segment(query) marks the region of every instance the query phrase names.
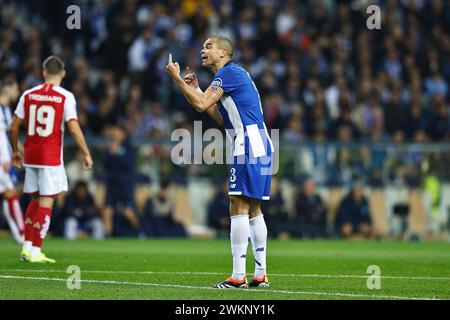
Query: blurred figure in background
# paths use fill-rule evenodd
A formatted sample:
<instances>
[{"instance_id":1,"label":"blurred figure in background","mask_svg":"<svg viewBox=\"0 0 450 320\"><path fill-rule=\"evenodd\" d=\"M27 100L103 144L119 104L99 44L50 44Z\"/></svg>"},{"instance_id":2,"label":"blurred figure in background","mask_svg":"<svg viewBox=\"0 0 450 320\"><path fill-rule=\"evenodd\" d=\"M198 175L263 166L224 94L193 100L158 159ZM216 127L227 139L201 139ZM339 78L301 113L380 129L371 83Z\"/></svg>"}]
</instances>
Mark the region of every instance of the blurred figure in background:
<instances>
[{"instance_id":1,"label":"blurred figure in background","mask_svg":"<svg viewBox=\"0 0 450 320\"><path fill-rule=\"evenodd\" d=\"M61 215L64 219L64 235L66 239L74 240L80 236L84 232L89 232L94 239L104 239L104 227L103 222L97 209L95 206L93 196L88 192L87 184L83 181L78 181L73 189L65 200Z\"/></svg>"},{"instance_id":2,"label":"blurred figure in background","mask_svg":"<svg viewBox=\"0 0 450 320\"><path fill-rule=\"evenodd\" d=\"M10 231L17 243L22 244L24 240L24 236L25 226L23 213L19 201L18 194L15 187L14 177L11 172L12 168L12 157L11 146L9 142L9 129L12 122L12 117L10 108L12 103L16 101L19 95L19 90L17 82L12 79L4 79L0 84L0 195L3 199L2 211L9 226Z\"/></svg>"},{"instance_id":3,"label":"blurred figure in background","mask_svg":"<svg viewBox=\"0 0 450 320\"><path fill-rule=\"evenodd\" d=\"M349 193L342 201L339 205L335 221L335 225L342 238L346 239L359 238L372 238L372 226L368 202L367 198L364 195L363 185L355 184Z\"/></svg>"},{"instance_id":4,"label":"blurred figure in background","mask_svg":"<svg viewBox=\"0 0 450 320\"><path fill-rule=\"evenodd\" d=\"M299 192L295 202L296 213L295 222L296 228L297 226L296 233L302 237L327 237L327 210L320 196L316 191L316 182L312 179L307 179L304 183L300 192Z\"/></svg>"},{"instance_id":5,"label":"blurred figure in background","mask_svg":"<svg viewBox=\"0 0 450 320\"><path fill-rule=\"evenodd\" d=\"M208 214L207 223L208 227L213 228L217 233L217 237L228 237L230 229L229 204L228 195L228 179L227 177L217 189L218 189L214 197L210 203L208 209Z\"/></svg>"},{"instance_id":6,"label":"blurred figure in background","mask_svg":"<svg viewBox=\"0 0 450 320\"><path fill-rule=\"evenodd\" d=\"M104 156L103 167L105 176L106 192L105 206L102 213L105 224L105 231L108 236L112 235L114 231L120 232L121 225L117 226L118 230L114 229L114 221L120 221L121 215L124 219L136 232L139 228L139 221L135 211L134 196L134 192L136 160L136 151L129 141L126 131L122 127L115 126L108 129L108 144ZM120 216L114 219L114 213L118 213Z\"/></svg>"},{"instance_id":7,"label":"blurred figure in background","mask_svg":"<svg viewBox=\"0 0 450 320\"><path fill-rule=\"evenodd\" d=\"M268 201L261 202L261 209L264 214L265 219L268 227L269 236L274 237L283 238L287 238L291 237L293 229L289 219L288 213L283 199L279 187L279 182L276 176L272 177L270 196L270 200Z\"/></svg>"},{"instance_id":8,"label":"blurred figure in background","mask_svg":"<svg viewBox=\"0 0 450 320\"><path fill-rule=\"evenodd\" d=\"M66 166L67 178L68 176L69 189L73 189L78 181L82 181L88 184L89 190L93 191L95 189L91 185L94 181L93 175L93 171L83 170L83 154L78 151L75 155L72 161L68 162Z\"/></svg>"},{"instance_id":9,"label":"blurred figure in background","mask_svg":"<svg viewBox=\"0 0 450 320\"><path fill-rule=\"evenodd\" d=\"M183 225L174 220L174 213L175 201L169 190L169 181L162 181L158 194L148 200L145 207L142 219L143 231L147 236L166 237L187 237Z\"/></svg>"}]
</instances>

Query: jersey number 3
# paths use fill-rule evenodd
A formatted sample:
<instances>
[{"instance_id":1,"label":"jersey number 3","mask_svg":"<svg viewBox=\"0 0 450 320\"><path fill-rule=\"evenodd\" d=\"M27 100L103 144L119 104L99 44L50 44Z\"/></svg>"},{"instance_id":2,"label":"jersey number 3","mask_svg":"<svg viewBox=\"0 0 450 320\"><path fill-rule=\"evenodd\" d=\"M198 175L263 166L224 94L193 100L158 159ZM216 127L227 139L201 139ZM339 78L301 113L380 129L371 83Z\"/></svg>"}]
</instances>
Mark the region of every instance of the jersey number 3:
<instances>
[{"instance_id":1,"label":"jersey number 3","mask_svg":"<svg viewBox=\"0 0 450 320\"><path fill-rule=\"evenodd\" d=\"M52 107L47 105L43 105L38 108L36 104L31 104L29 110L28 136L33 136L36 134L42 137L48 137L53 131L55 115L55 109ZM36 122L39 124L36 126Z\"/></svg>"}]
</instances>

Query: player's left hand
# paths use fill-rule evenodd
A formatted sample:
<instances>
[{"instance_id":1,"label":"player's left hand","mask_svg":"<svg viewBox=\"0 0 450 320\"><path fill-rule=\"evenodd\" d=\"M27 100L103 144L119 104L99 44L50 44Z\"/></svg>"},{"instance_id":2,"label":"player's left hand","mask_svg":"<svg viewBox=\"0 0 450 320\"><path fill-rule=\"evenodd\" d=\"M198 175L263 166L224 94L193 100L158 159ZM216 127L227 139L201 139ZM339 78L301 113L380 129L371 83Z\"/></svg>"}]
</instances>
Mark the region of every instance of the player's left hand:
<instances>
[{"instance_id":1,"label":"player's left hand","mask_svg":"<svg viewBox=\"0 0 450 320\"><path fill-rule=\"evenodd\" d=\"M22 166L22 156L21 152L14 152L12 156L12 161L13 165L17 168L21 168Z\"/></svg>"},{"instance_id":2,"label":"player's left hand","mask_svg":"<svg viewBox=\"0 0 450 320\"><path fill-rule=\"evenodd\" d=\"M199 88L198 78L194 72L190 70L189 66L187 66L186 69L186 74L184 80L187 84L195 89Z\"/></svg>"},{"instance_id":3,"label":"player's left hand","mask_svg":"<svg viewBox=\"0 0 450 320\"><path fill-rule=\"evenodd\" d=\"M84 169L87 170L92 170L93 166L93 161L91 156L90 155L86 155L83 157L84 163Z\"/></svg>"},{"instance_id":4,"label":"player's left hand","mask_svg":"<svg viewBox=\"0 0 450 320\"><path fill-rule=\"evenodd\" d=\"M180 78L180 67L177 61L175 64L172 60L172 56L173 55L169 54L168 63L166 67L166 73L174 80L178 78Z\"/></svg>"}]
</instances>

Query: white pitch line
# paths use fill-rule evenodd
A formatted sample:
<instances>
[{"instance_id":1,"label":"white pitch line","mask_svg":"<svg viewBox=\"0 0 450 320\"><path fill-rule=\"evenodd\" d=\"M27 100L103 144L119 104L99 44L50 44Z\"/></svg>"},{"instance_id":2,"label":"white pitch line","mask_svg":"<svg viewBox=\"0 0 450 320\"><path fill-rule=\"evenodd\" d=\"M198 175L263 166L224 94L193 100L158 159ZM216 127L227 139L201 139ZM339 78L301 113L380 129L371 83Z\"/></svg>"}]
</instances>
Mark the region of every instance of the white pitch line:
<instances>
[{"instance_id":1,"label":"white pitch line","mask_svg":"<svg viewBox=\"0 0 450 320\"><path fill-rule=\"evenodd\" d=\"M98 270L82 270L83 273L115 274L161 274L184 275L227 275L227 273L215 272L194 272L188 271L184 272L170 271L130 271ZM366 278L370 275L365 275L325 274L278 274L270 274L271 276L288 277L322 278ZM388 276L382 275L381 277L384 279L418 280L435 280L450 281L450 277L441 277L419 276ZM0 269L0 272L21 272L52 273L65 273L65 270L51 269Z\"/></svg>"},{"instance_id":2,"label":"white pitch line","mask_svg":"<svg viewBox=\"0 0 450 320\"><path fill-rule=\"evenodd\" d=\"M240 292L245 292L247 291L252 292L275 293L297 295L333 296L346 297L360 298L383 299L415 300L438 300L440 299L425 297L392 296L386 295L377 295L357 294L333 292L321 292L299 291L276 290L264 289L255 289L245 288ZM107 280L82 280L81 278L80 282L90 283L107 284L142 286L189 289L212 290L224 292L236 292L235 290L217 289L210 287L194 286L182 285L166 284L134 282ZM52 281L67 282L69 279L57 278L35 277L22 276L0 275L0 279L16 279L29 280Z\"/></svg>"}]
</instances>

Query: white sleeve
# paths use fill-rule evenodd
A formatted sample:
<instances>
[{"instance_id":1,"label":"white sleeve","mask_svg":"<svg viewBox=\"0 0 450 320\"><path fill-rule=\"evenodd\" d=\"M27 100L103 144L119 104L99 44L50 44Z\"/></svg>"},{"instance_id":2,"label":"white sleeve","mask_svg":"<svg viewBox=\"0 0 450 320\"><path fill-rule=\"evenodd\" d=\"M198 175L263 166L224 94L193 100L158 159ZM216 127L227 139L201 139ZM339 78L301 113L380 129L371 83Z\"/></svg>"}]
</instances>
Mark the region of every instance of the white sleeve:
<instances>
[{"instance_id":1,"label":"white sleeve","mask_svg":"<svg viewBox=\"0 0 450 320\"><path fill-rule=\"evenodd\" d=\"M0 164L7 163L5 162L10 162L10 158L9 141L7 140L7 136L5 131L4 130L0 130Z\"/></svg>"},{"instance_id":2,"label":"white sleeve","mask_svg":"<svg viewBox=\"0 0 450 320\"><path fill-rule=\"evenodd\" d=\"M23 120L25 118L24 103L24 94L22 94L20 98L14 114L19 118Z\"/></svg>"},{"instance_id":3,"label":"white sleeve","mask_svg":"<svg viewBox=\"0 0 450 320\"><path fill-rule=\"evenodd\" d=\"M64 108L64 121L67 122L74 119L76 120L78 119L77 115L76 106L76 101L74 95L70 93L66 97Z\"/></svg>"}]
</instances>

